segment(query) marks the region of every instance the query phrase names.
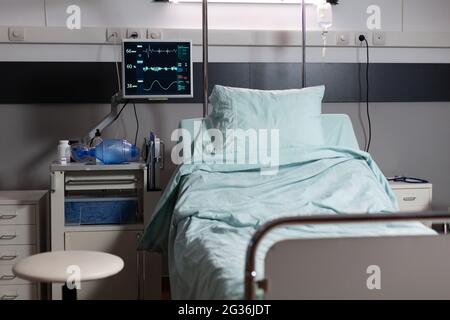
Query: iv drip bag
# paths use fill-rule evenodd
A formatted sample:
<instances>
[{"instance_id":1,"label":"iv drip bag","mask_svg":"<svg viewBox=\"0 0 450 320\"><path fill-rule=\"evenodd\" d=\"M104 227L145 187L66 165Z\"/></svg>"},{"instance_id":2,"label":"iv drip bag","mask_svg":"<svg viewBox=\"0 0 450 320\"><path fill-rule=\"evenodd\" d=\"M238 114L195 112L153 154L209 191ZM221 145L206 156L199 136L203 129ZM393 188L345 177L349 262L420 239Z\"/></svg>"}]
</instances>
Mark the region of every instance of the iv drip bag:
<instances>
[{"instance_id":1,"label":"iv drip bag","mask_svg":"<svg viewBox=\"0 0 450 320\"><path fill-rule=\"evenodd\" d=\"M323 31L327 31L332 25L333 21L333 17L332 8L331 4L327 2L324 0L320 0L318 4L317 5L318 23L320 27Z\"/></svg>"},{"instance_id":2,"label":"iv drip bag","mask_svg":"<svg viewBox=\"0 0 450 320\"><path fill-rule=\"evenodd\" d=\"M317 16L319 26L322 30L323 47L322 52L322 56L325 57L326 53L326 45L327 35L328 29L332 26L333 20L332 8L330 3L329 3L325 0L320 0L317 4L317 12L318 18Z\"/></svg>"}]
</instances>

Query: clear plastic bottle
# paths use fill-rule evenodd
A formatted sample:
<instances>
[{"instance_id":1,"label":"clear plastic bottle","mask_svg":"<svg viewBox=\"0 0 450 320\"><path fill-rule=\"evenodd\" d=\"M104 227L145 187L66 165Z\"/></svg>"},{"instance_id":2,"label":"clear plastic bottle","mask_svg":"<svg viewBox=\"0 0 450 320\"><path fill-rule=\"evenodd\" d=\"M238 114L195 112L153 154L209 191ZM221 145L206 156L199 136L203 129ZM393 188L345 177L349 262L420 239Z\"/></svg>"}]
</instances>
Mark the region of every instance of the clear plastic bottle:
<instances>
[{"instance_id":1,"label":"clear plastic bottle","mask_svg":"<svg viewBox=\"0 0 450 320\"><path fill-rule=\"evenodd\" d=\"M60 140L58 146L58 159L57 159L60 164L67 164L69 161L70 163L70 154L71 154L69 142L68 140Z\"/></svg>"},{"instance_id":2,"label":"clear plastic bottle","mask_svg":"<svg viewBox=\"0 0 450 320\"><path fill-rule=\"evenodd\" d=\"M72 148L72 157L79 162L87 162L96 159L100 160L104 164L119 164L129 162L138 161L140 157L138 148L134 145L125 140L117 139L105 139L100 144L93 148L89 148L84 145L74 145Z\"/></svg>"}]
</instances>

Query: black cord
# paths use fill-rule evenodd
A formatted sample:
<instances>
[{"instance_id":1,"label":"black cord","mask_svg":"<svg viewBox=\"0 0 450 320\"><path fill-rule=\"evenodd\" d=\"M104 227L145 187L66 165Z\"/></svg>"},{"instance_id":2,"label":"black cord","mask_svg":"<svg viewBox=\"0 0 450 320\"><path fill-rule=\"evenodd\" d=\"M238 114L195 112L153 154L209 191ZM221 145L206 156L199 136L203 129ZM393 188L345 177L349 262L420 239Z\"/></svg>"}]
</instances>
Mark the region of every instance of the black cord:
<instances>
[{"instance_id":1,"label":"black cord","mask_svg":"<svg viewBox=\"0 0 450 320\"><path fill-rule=\"evenodd\" d=\"M126 101L124 105L123 105L121 109L114 119L113 122L115 122L120 116L125 107L128 105L128 101Z\"/></svg>"},{"instance_id":2,"label":"black cord","mask_svg":"<svg viewBox=\"0 0 450 320\"><path fill-rule=\"evenodd\" d=\"M136 130L134 143L135 145L137 144L137 140L140 126L135 103L133 103L134 112L136 121ZM116 116L113 121L114 122L118 119L125 108L128 104L129 101L126 101L122 107L119 112Z\"/></svg>"},{"instance_id":3,"label":"black cord","mask_svg":"<svg viewBox=\"0 0 450 320\"><path fill-rule=\"evenodd\" d=\"M370 151L371 142L372 138L372 126L370 112L369 95L370 91L369 70L370 63L369 46L368 42L366 38L364 38L364 40L366 44L367 53L366 68L366 108L368 123L369 130L368 137L368 141L366 149L366 153Z\"/></svg>"},{"instance_id":4,"label":"black cord","mask_svg":"<svg viewBox=\"0 0 450 320\"><path fill-rule=\"evenodd\" d=\"M136 125L136 130L134 143L135 145L137 144L137 140L139 131L139 121L138 117L135 103L133 103L134 113L135 113Z\"/></svg>"}]
</instances>

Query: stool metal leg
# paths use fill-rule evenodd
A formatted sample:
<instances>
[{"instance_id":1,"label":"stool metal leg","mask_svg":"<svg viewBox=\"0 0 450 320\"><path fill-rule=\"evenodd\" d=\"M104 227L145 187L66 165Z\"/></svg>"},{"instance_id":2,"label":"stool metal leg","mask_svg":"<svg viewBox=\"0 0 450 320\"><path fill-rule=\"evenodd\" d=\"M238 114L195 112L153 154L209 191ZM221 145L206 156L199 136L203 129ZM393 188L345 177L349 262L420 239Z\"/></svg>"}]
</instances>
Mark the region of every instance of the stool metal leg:
<instances>
[{"instance_id":1,"label":"stool metal leg","mask_svg":"<svg viewBox=\"0 0 450 320\"><path fill-rule=\"evenodd\" d=\"M67 284L63 284L65 285L62 288L62 300L72 301L76 301L77 299L77 290L76 288L70 289L67 286Z\"/></svg>"}]
</instances>

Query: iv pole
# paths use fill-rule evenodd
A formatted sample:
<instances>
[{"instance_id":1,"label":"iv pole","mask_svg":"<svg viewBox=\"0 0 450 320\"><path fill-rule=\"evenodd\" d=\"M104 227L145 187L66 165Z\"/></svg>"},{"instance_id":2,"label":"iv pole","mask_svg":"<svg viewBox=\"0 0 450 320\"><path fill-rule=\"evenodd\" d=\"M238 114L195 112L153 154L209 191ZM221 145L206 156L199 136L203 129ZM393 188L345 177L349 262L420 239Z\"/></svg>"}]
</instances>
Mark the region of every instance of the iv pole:
<instances>
[{"instance_id":1,"label":"iv pole","mask_svg":"<svg viewBox=\"0 0 450 320\"><path fill-rule=\"evenodd\" d=\"M205 118L208 114L208 0L202 0L202 33L203 33L202 37L203 59L203 117Z\"/></svg>"},{"instance_id":2,"label":"iv pole","mask_svg":"<svg viewBox=\"0 0 450 320\"><path fill-rule=\"evenodd\" d=\"M202 38L203 54L203 117L206 117L208 113L208 0L202 0L202 30L203 34ZM301 83L302 88L306 87L306 25L306 21L305 0L301 0L301 15L302 37L302 85Z\"/></svg>"},{"instance_id":3,"label":"iv pole","mask_svg":"<svg viewBox=\"0 0 450 320\"><path fill-rule=\"evenodd\" d=\"M208 0L202 0L202 37L203 59L203 117L206 117L208 113ZM306 19L305 4L305 0L302 0L301 4L301 8L302 14L301 13L302 36L302 88L306 87L306 74L305 70L306 58Z\"/></svg>"},{"instance_id":4,"label":"iv pole","mask_svg":"<svg viewBox=\"0 0 450 320\"><path fill-rule=\"evenodd\" d=\"M301 15L302 35L302 88L305 88L306 84L306 74L305 70L306 56L306 19L305 4L305 0L302 0L301 5L301 9L302 13Z\"/></svg>"}]
</instances>

